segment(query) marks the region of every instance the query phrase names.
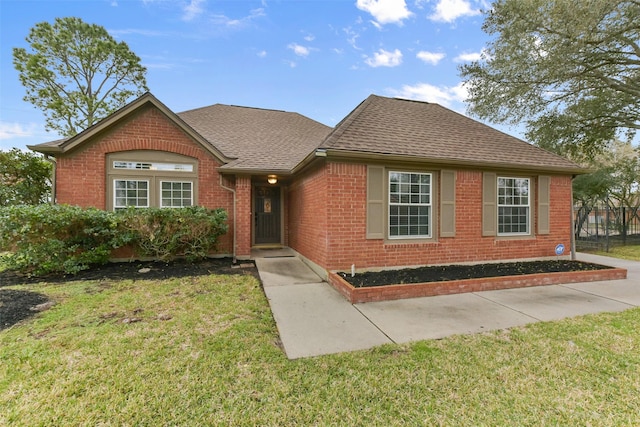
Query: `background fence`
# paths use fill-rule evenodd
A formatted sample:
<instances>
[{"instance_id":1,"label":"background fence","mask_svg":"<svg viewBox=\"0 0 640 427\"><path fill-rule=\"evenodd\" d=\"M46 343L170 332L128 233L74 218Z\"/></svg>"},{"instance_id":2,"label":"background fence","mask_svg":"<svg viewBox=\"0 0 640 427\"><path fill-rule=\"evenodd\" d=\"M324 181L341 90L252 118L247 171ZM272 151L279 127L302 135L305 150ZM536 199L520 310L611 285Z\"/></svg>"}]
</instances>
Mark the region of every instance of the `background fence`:
<instances>
[{"instance_id":1,"label":"background fence","mask_svg":"<svg viewBox=\"0 0 640 427\"><path fill-rule=\"evenodd\" d=\"M616 206L605 202L591 205L574 206L574 228L577 250L601 250L608 251L611 247L623 245L640 245L640 206Z\"/></svg>"}]
</instances>

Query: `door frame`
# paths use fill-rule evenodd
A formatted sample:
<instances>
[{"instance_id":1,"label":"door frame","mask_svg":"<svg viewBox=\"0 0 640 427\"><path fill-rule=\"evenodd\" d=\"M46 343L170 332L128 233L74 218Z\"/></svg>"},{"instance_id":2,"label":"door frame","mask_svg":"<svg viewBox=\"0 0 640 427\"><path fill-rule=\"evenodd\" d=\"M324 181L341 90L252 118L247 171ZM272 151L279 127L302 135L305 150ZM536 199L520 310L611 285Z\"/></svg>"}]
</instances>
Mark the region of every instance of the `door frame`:
<instances>
[{"instance_id":1,"label":"door frame","mask_svg":"<svg viewBox=\"0 0 640 427\"><path fill-rule=\"evenodd\" d=\"M257 183L252 183L251 200L251 243L252 247L261 246L265 247L272 246L284 246L284 218L285 220L284 206L283 187L280 185L276 185ZM256 244L255 240L256 230L256 223L255 218L256 208L255 204L256 200L256 187L267 187L276 189L279 191L280 217L279 219L280 223L280 231L279 242L271 243L264 243Z\"/></svg>"}]
</instances>

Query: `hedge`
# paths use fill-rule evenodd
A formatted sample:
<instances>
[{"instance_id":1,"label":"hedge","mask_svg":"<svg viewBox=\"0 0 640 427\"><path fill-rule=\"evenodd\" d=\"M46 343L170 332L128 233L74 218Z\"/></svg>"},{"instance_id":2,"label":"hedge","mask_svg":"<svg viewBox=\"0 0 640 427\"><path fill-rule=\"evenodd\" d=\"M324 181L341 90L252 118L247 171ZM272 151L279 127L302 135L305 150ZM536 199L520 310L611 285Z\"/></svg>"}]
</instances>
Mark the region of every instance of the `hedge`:
<instances>
[{"instance_id":1,"label":"hedge","mask_svg":"<svg viewBox=\"0 0 640 427\"><path fill-rule=\"evenodd\" d=\"M94 265L107 263L113 250L130 244L138 255L168 261L180 256L192 261L204 258L215 249L219 237L227 232L226 213L223 209L210 210L202 207L174 209L130 209L114 213L92 208L85 209L66 205L38 205L34 206L14 206L0 208L0 251L9 251L3 257L3 262L10 268L32 275L55 273L75 274Z\"/></svg>"}]
</instances>

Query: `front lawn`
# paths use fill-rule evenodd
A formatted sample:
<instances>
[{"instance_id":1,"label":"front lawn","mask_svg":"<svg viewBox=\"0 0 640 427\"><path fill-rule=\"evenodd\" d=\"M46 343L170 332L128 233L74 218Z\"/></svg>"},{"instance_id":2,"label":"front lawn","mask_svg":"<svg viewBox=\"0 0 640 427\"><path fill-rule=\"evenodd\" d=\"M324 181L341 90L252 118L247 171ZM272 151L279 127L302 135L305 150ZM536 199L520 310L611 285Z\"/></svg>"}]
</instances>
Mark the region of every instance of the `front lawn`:
<instances>
[{"instance_id":1,"label":"front lawn","mask_svg":"<svg viewBox=\"0 0 640 427\"><path fill-rule=\"evenodd\" d=\"M289 361L278 346L278 332L259 282L252 275L210 275L161 280L98 280L20 285L0 289L38 292L56 303L53 307L0 332L0 425L200 426L205 425L561 425L640 425L640 309L535 324L505 331L403 345L387 345L372 350Z\"/></svg>"},{"instance_id":2,"label":"front lawn","mask_svg":"<svg viewBox=\"0 0 640 427\"><path fill-rule=\"evenodd\" d=\"M609 252L601 251L593 253L597 255L608 256L623 259L631 260L640 261L640 245L631 245L627 246L618 246L610 248Z\"/></svg>"}]
</instances>

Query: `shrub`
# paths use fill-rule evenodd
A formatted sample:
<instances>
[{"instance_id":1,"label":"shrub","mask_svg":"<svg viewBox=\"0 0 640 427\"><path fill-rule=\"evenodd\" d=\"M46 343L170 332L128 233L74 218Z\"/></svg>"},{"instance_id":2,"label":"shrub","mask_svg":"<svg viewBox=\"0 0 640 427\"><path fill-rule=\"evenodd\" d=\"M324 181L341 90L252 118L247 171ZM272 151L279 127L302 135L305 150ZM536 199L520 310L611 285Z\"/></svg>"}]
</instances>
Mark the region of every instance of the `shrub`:
<instances>
[{"instance_id":1,"label":"shrub","mask_svg":"<svg viewBox=\"0 0 640 427\"><path fill-rule=\"evenodd\" d=\"M121 212L120 227L124 235L135 245L138 254L166 261L182 256L188 260L193 261L204 258L215 249L219 237L228 231L226 223L227 215L223 209L210 210L202 207L190 207L178 209L167 209L153 208L141 210L137 209L131 209Z\"/></svg>"},{"instance_id":2,"label":"shrub","mask_svg":"<svg viewBox=\"0 0 640 427\"><path fill-rule=\"evenodd\" d=\"M129 244L133 244L139 255L167 261L182 255L190 261L204 258L215 249L218 238L227 231L226 213L223 209L211 210L200 207L173 209L132 209L114 213L92 208L86 209L64 205L39 205L35 206L13 206L0 208L0 252L7 251L11 253L2 257L2 262L9 268L18 270L31 275L40 275L57 272L72 274L87 269L93 264L103 264L108 261L114 249Z\"/></svg>"},{"instance_id":3,"label":"shrub","mask_svg":"<svg viewBox=\"0 0 640 427\"><path fill-rule=\"evenodd\" d=\"M92 264L106 263L113 249L126 243L118 233L116 217L111 213L96 209L84 209L77 207L62 205L44 205L30 206L22 205L0 208L0 248L13 252L10 256L5 256L5 262L10 268L34 275L38 275L56 272L75 273L88 268Z\"/></svg>"}]
</instances>

